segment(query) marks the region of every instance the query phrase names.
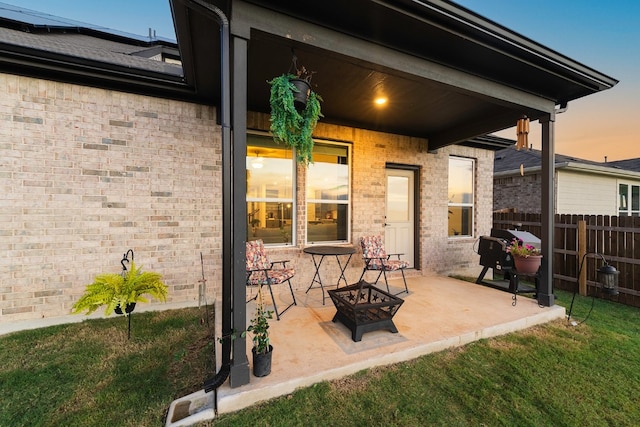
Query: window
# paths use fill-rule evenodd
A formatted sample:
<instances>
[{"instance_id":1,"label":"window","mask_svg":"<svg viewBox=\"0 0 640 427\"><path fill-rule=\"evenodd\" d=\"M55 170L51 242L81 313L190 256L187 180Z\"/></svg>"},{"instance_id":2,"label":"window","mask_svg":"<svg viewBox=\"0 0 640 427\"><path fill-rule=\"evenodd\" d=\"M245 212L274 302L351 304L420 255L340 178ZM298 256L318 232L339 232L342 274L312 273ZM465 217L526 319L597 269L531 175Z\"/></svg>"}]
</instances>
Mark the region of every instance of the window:
<instances>
[{"instance_id":1,"label":"window","mask_svg":"<svg viewBox=\"0 0 640 427\"><path fill-rule=\"evenodd\" d=\"M619 193L618 197L619 201L619 216L640 216L640 185L635 185L623 183L619 183Z\"/></svg>"},{"instance_id":2,"label":"window","mask_svg":"<svg viewBox=\"0 0 640 427\"><path fill-rule=\"evenodd\" d=\"M278 245L290 245L294 243L295 217L294 195L295 181L295 163L292 150L285 146L276 144L271 137L255 135L247 135L247 154L246 161L247 181L246 185L247 215L247 241L261 239L267 244Z\"/></svg>"},{"instance_id":3,"label":"window","mask_svg":"<svg viewBox=\"0 0 640 427\"><path fill-rule=\"evenodd\" d=\"M448 189L448 236L464 236L468 237L473 235L474 204L474 160L465 158L449 157Z\"/></svg>"},{"instance_id":4,"label":"window","mask_svg":"<svg viewBox=\"0 0 640 427\"><path fill-rule=\"evenodd\" d=\"M349 174L349 149L347 145L333 145L322 143L315 143L313 151L313 162L307 167L307 183L306 190L307 212L307 242L311 243L326 242L343 242L348 240L349 230L350 179Z\"/></svg>"}]
</instances>

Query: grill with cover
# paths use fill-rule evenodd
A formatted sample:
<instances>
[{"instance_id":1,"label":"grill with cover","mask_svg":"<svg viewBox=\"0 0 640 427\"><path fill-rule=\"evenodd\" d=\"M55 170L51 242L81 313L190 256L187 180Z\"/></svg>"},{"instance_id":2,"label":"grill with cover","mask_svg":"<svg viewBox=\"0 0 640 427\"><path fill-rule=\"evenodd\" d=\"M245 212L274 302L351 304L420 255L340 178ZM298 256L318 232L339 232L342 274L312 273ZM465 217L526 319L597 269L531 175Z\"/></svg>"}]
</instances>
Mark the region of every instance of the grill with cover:
<instances>
[{"instance_id":1,"label":"grill with cover","mask_svg":"<svg viewBox=\"0 0 640 427\"><path fill-rule=\"evenodd\" d=\"M535 288L530 287L520 283L518 274L515 269L512 255L506 250L513 239L517 239L524 244L530 245L540 249L541 240L529 232L517 230L511 230L491 229L491 236L481 236L479 240L478 249L477 253L480 255L480 263L483 267L482 271L476 281L476 283L507 291L513 293L513 306L517 302L516 297L518 293L537 293L538 278L535 275ZM503 275L503 280L485 280L484 277L490 268L494 270L494 274L498 272Z\"/></svg>"}]
</instances>

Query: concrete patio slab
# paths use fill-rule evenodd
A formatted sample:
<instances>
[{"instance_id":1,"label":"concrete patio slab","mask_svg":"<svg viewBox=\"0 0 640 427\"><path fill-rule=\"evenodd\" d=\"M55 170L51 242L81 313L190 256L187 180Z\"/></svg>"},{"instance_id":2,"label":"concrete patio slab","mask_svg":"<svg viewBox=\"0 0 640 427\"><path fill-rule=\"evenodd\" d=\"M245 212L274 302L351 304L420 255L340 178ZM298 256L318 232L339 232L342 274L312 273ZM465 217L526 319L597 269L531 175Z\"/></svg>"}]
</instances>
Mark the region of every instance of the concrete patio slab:
<instances>
[{"instance_id":1,"label":"concrete patio slab","mask_svg":"<svg viewBox=\"0 0 640 427\"><path fill-rule=\"evenodd\" d=\"M297 305L286 312L281 319L270 323L271 342L274 347L271 374L260 378L252 376L249 384L230 389L228 381L218 389L218 413L232 412L272 398L288 394L301 387L346 376L368 368L396 363L479 340L509 333L565 317L565 309L559 306L540 307L536 300L520 296L516 305L512 306L512 294L484 286L434 274L407 278L410 293L399 294L405 301L393 320L398 330L396 334L383 330L365 333L360 342L352 342L350 330L340 323L333 323L332 319L336 311L330 299L326 298L323 306L321 290L296 291ZM174 401L167 417L167 426L185 426L214 417L214 394L201 391ZM402 280L391 280L392 292L401 290ZM251 341L247 339L247 354L251 356ZM253 316L254 306L247 307L248 316ZM278 298L287 298L283 292Z\"/></svg>"}]
</instances>

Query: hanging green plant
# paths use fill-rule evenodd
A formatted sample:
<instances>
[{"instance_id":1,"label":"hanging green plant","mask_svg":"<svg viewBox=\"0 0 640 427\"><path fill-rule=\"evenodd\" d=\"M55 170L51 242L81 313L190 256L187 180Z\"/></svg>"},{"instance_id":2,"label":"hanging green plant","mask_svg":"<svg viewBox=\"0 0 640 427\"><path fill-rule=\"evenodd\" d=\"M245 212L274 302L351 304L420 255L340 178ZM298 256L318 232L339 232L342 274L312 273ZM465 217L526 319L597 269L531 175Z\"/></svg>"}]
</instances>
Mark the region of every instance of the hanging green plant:
<instances>
[{"instance_id":1,"label":"hanging green plant","mask_svg":"<svg viewBox=\"0 0 640 427\"><path fill-rule=\"evenodd\" d=\"M313 140L312 135L319 118L323 117L320 104L322 97L313 91L310 84L311 74L303 67L296 74L286 73L267 82L271 85L270 97L271 117L271 124L270 129L276 142L285 144L296 149L296 156L298 162L306 165L312 161ZM305 82L308 95L305 98Z\"/></svg>"},{"instance_id":2,"label":"hanging green plant","mask_svg":"<svg viewBox=\"0 0 640 427\"><path fill-rule=\"evenodd\" d=\"M73 314L85 311L90 314L105 304L105 315L109 315L118 308L125 312L127 306L140 302L149 302L143 295L149 295L161 301L165 302L168 293L167 286L162 282L160 273L150 272L144 272L132 262L130 269L122 274L110 273L101 274L96 276L93 283L87 285L85 293L77 300L72 309Z\"/></svg>"}]
</instances>

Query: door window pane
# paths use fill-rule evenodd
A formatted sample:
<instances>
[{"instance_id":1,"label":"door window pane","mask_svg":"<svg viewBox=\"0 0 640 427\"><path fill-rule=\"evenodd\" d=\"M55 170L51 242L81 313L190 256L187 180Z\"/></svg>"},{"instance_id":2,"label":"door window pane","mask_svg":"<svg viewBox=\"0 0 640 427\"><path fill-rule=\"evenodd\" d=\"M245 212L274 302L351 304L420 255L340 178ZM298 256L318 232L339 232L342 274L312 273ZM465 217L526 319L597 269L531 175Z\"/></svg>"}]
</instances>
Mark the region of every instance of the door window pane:
<instances>
[{"instance_id":1,"label":"door window pane","mask_svg":"<svg viewBox=\"0 0 640 427\"><path fill-rule=\"evenodd\" d=\"M409 204L409 178L402 176L387 176L387 188L386 213L388 222L401 222L408 221L410 214L408 210Z\"/></svg>"}]
</instances>

